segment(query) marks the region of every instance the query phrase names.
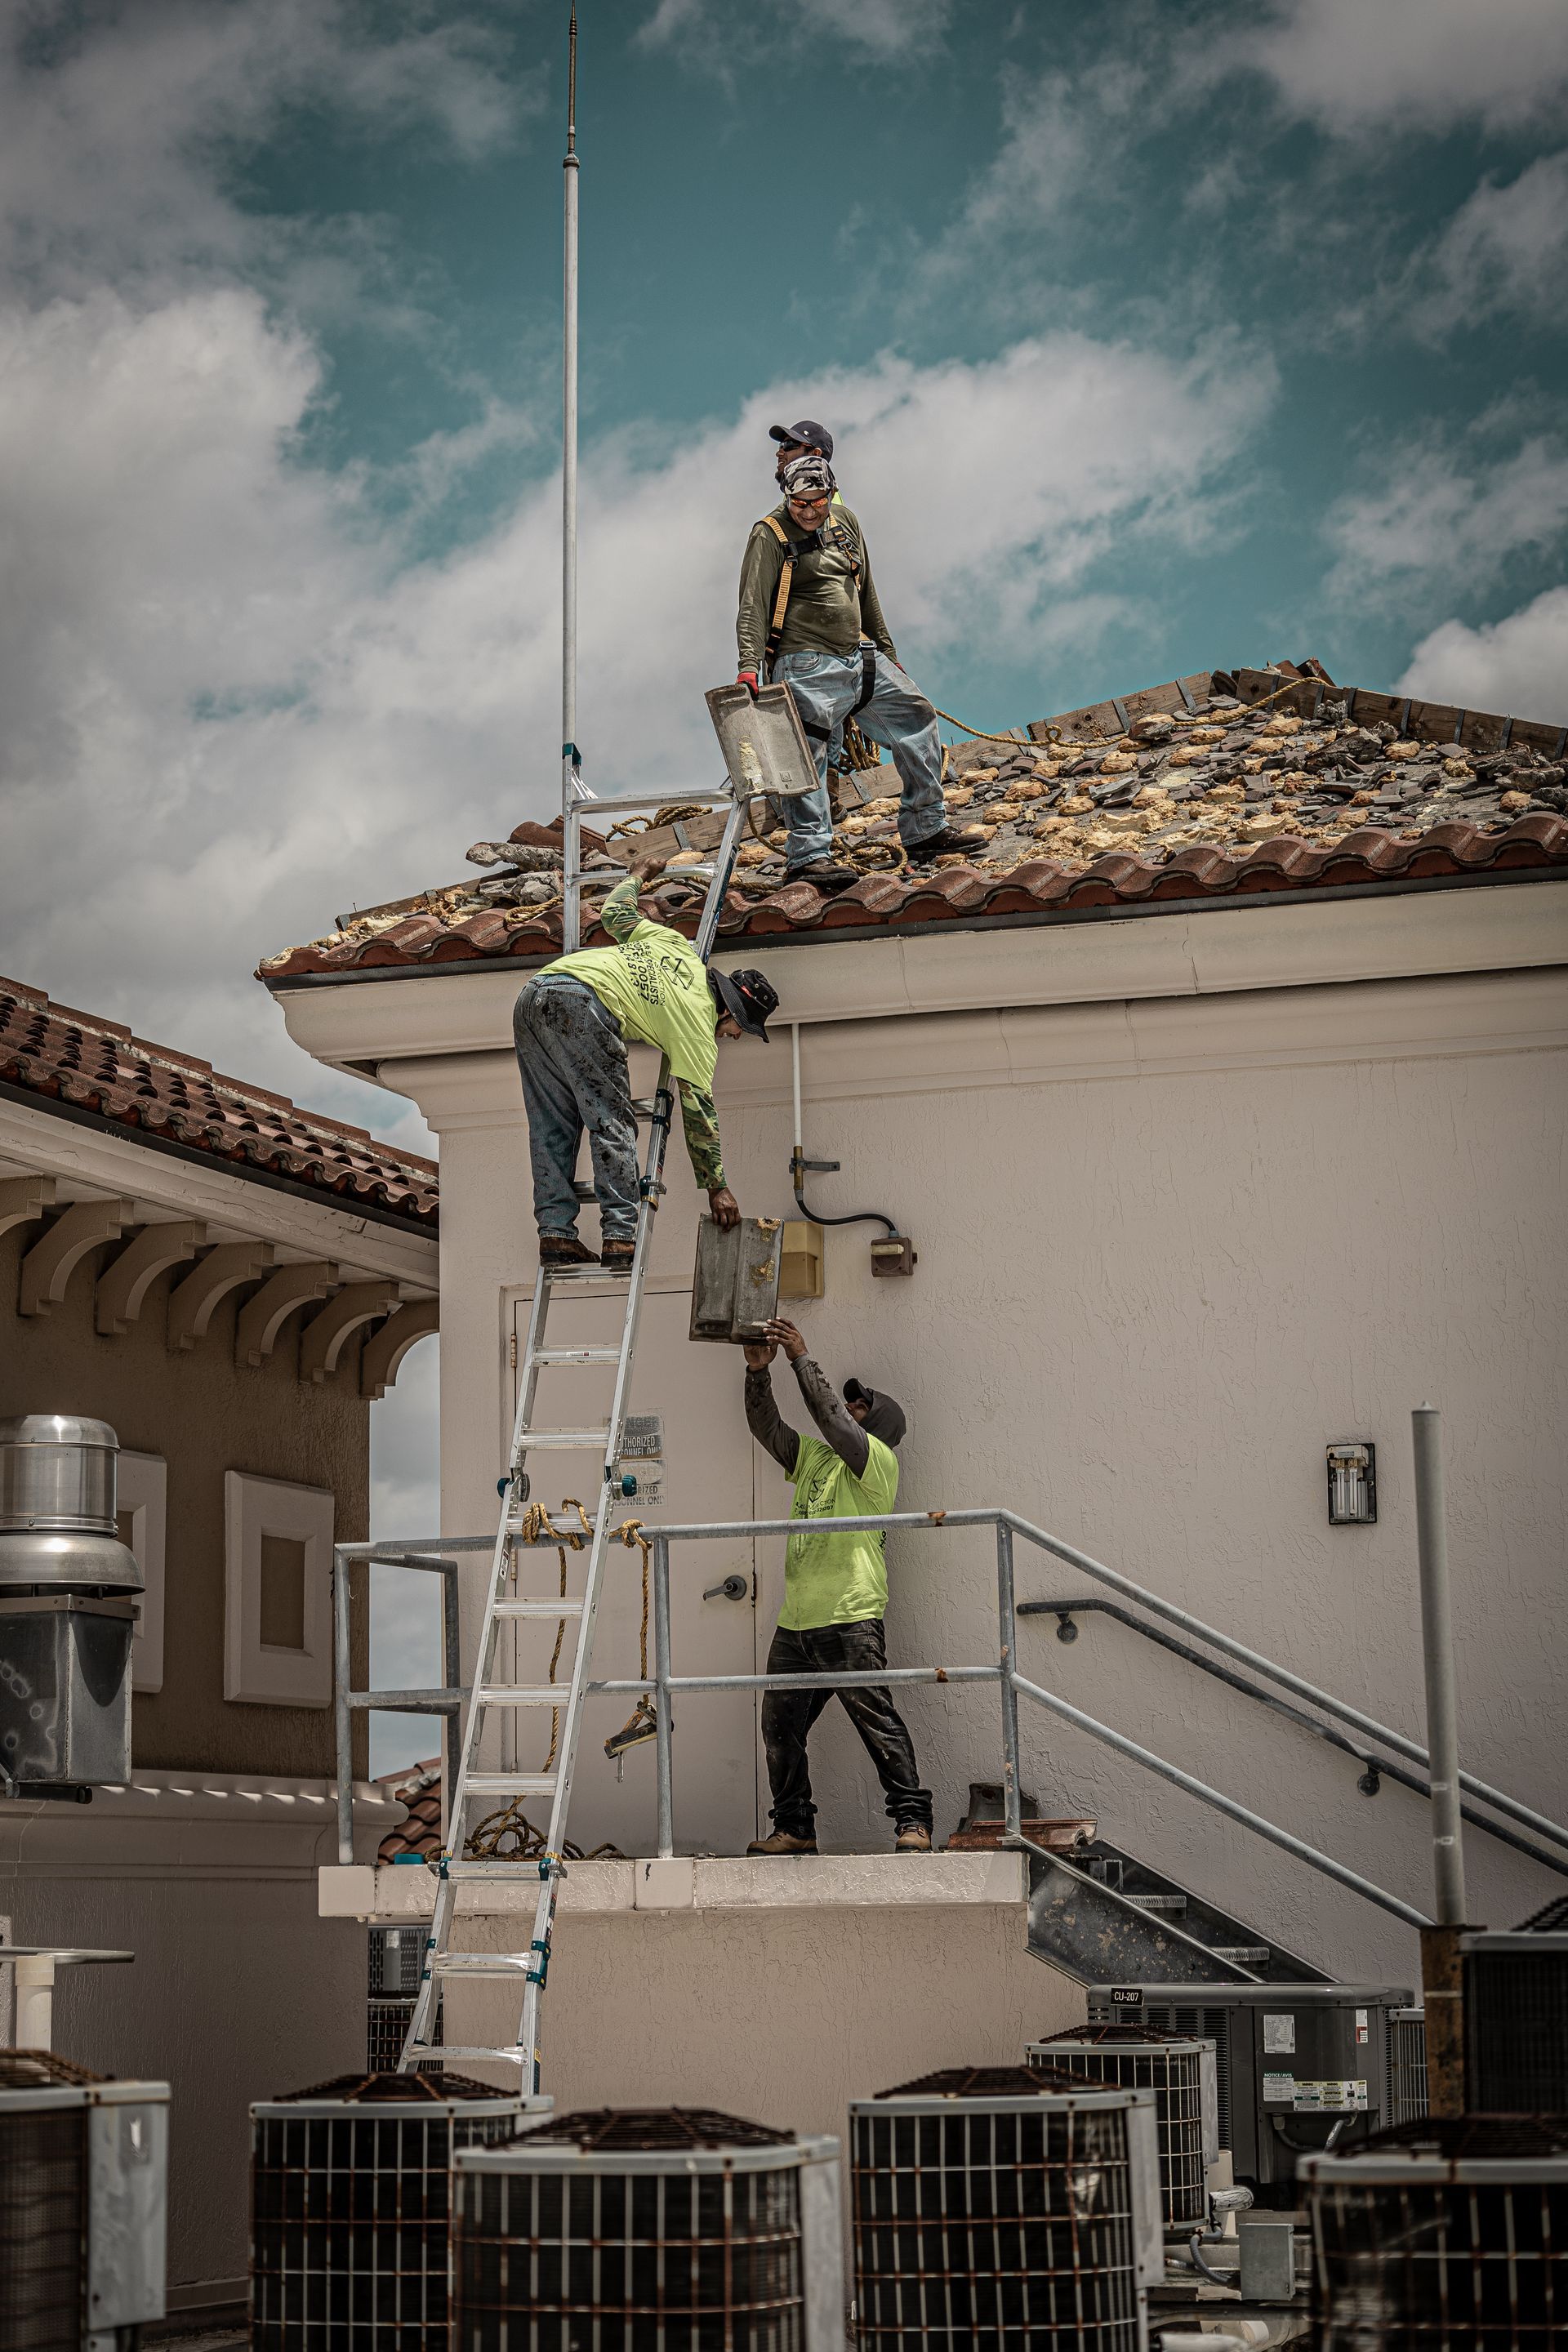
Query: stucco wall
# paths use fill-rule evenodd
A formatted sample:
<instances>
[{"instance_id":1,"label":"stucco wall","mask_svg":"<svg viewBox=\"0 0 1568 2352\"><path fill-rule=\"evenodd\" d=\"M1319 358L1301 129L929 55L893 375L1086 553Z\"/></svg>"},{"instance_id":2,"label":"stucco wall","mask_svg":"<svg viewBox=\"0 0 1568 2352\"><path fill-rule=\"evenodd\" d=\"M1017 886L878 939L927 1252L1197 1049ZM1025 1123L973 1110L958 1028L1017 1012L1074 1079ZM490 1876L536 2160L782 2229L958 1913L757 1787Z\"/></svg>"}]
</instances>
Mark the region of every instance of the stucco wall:
<instances>
[{"instance_id":1,"label":"stucco wall","mask_svg":"<svg viewBox=\"0 0 1568 2352\"><path fill-rule=\"evenodd\" d=\"M829 1233L827 1296L799 1317L836 1378L855 1370L901 1396L911 1416L901 1502L923 1507L1003 1501L1417 1738L1423 1731L1408 1411L1427 1397L1445 1409L1466 1762L1560 1818L1566 1807L1554 1709L1563 1504L1555 1400L1563 1394L1565 1255L1562 1236L1564 986L1551 969L812 1024L804 1042L807 1153L844 1163L813 1190L824 1211L883 1207L914 1234L921 1266L911 1282L871 1280L865 1227ZM1426 1806L1389 1783L1371 1801L1355 1792L1356 1765L1100 1618L1068 1649L1037 1619L1022 1634L1022 1663L1037 1678L1424 1906L1430 1887ZM522 1129L506 1056L468 1053L405 1075L443 1134L444 1503L447 1525L485 1521L510 1395L503 1288L528 1269ZM1106 1832L1344 1975L1409 1977L1416 1963L1410 1932L1079 1735L1026 1714L1026 1781L1049 1811L1097 1813ZM893 1543L889 1645L896 1657L951 1663L986 1655L994 1639L993 1564L985 1538L914 1536ZM748 1213L787 1212L788 1052L726 1046L718 1080L731 1179ZM972 1779L994 1776L994 1700L952 1688L914 1693L908 1706L945 1832ZM885 1836L879 1794L849 1729L832 1710L813 1739L826 1843L873 1849ZM1558 1890L1562 1882L1479 1835L1469 1844L1472 1916L1504 1924ZM1340 1530L1326 1525L1324 1444L1349 1436L1377 1443L1380 1524ZM696 1200L676 1144L656 1264L688 1264ZM1020 1592L1055 1597L1083 1580L1022 1551ZM682 1706L681 1771L700 1769L701 1701ZM660 1371L679 1382L682 1349Z\"/></svg>"},{"instance_id":2,"label":"stucco wall","mask_svg":"<svg viewBox=\"0 0 1568 2352\"><path fill-rule=\"evenodd\" d=\"M164 1676L161 1691L135 1695L132 1715L136 1763L234 1771L327 1775L336 1768L331 1710L228 1703L224 1699L224 1473L235 1469L333 1490L337 1540L362 1540L368 1531L369 1403L358 1395L360 1335L350 1336L336 1373L319 1384L297 1378L302 1316L290 1318L263 1366L240 1368L235 1361L236 1323L243 1291L218 1302L205 1337L189 1351L171 1352L166 1344L168 1292L189 1268L178 1266L154 1282L137 1322L122 1336L100 1337L94 1328L93 1286L102 1265L121 1244L91 1253L74 1269L65 1298L47 1318L16 1314L18 1262L40 1229L23 1225L0 1238L0 1416L30 1412L74 1412L107 1420L125 1449L163 1455L168 1464Z\"/></svg>"},{"instance_id":3,"label":"stucco wall","mask_svg":"<svg viewBox=\"0 0 1568 2352\"><path fill-rule=\"evenodd\" d=\"M1409 1409L1427 1398L1444 1408L1465 1761L1561 1819L1567 1807L1555 1715L1563 1507L1559 1428L1568 1263L1562 1225L1568 890L1540 885L1314 904L1240 902L1146 920L745 948L803 1022L806 1152L844 1165L811 1188L825 1213L882 1207L912 1232L921 1260L912 1282L871 1280L865 1228L828 1233L828 1296L799 1317L836 1377L854 1370L901 1395L912 1414L901 1501L923 1507L1003 1501L1419 1739L1423 1727L1409 1445ZM523 1124L505 1025L516 980L501 971L300 994L284 1003L292 1032L328 1060L369 1059L441 1132L443 1168L443 1511L447 1527L487 1525L510 1407L509 1295L531 1270ZM1065 1647L1048 1618L1025 1623L1021 1663L1047 1685L1425 1907L1430 1896L1427 1808L1394 1785L1358 1795L1359 1765L1102 1618ZM1026 1780L1048 1811L1096 1812L1107 1832L1344 1975L1411 1980L1415 1940L1406 1929L1080 1735L1029 1714ZM984 1538L914 1536L893 1543L889 1644L895 1658L951 1662L987 1655L994 1640L993 1562ZM788 1213L789 1061L784 1030L774 1047L724 1046L717 1083L731 1181L748 1212ZM950 1686L913 1693L907 1705L945 1830L997 1757L992 1697ZM886 1835L876 1790L838 1711L813 1737L825 1841L874 1850ZM1562 1880L1476 1833L1468 1847L1471 1917L1507 1924L1561 1889ZM1344 1437L1377 1444L1381 1523L1368 1530L1327 1526L1324 1444ZM676 1142L654 1263L667 1276L689 1266L696 1199ZM1022 1594L1070 1594L1082 1575L1020 1551ZM677 1790L702 1764L701 1700L680 1703ZM689 1350L641 1368L679 1388ZM762 1624L777 1596L778 1559L763 1558Z\"/></svg>"},{"instance_id":4,"label":"stucco wall","mask_svg":"<svg viewBox=\"0 0 1568 2352\"><path fill-rule=\"evenodd\" d=\"M704 2105L804 2132L845 2135L846 2104L944 2065L1020 2063L1026 2042L1084 2019L1079 1990L1027 1955L1021 1904L884 1908L560 1915L544 2011L543 2078L560 2113L603 2105ZM516 2030L516 1998L487 1989L451 1986L449 2038L510 2038ZM475 1918L464 1937L467 1948L506 1948L516 1935L515 1923Z\"/></svg>"},{"instance_id":5,"label":"stucco wall","mask_svg":"<svg viewBox=\"0 0 1568 2352\"><path fill-rule=\"evenodd\" d=\"M97 2072L171 2083L169 2280L181 2304L243 2296L248 2263L248 2104L363 2066L365 2046L366 1931L316 1916L316 1866L336 1857L335 1816L324 1787L312 1791L180 1797L165 1788L79 1807L0 1805L0 1913L10 1913L14 1941L133 1952L132 1963L60 1968L55 1987L52 2047ZM361 1835L368 1857L379 1831L371 1824Z\"/></svg>"}]
</instances>

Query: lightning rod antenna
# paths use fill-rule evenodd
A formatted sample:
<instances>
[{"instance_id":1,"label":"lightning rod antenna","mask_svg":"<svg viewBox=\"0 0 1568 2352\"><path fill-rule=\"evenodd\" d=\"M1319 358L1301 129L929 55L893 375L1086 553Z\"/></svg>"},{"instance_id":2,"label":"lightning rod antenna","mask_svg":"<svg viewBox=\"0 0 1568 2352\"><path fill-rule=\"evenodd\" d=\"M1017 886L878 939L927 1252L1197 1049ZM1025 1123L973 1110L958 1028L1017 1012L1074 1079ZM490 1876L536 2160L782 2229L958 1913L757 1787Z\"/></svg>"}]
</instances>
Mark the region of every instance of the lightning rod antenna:
<instances>
[{"instance_id":1,"label":"lightning rod antenna","mask_svg":"<svg viewBox=\"0 0 1568 2352\"><path fill-rule=\"evenodd\" d=\"M577 741L578 285L579 160L575 145L577 16L574 0L569 22L566 147L563 166L563 571L562 761L563 891L563 948L570 952L580 944L580 853L572 812L587 793Z\"/></svg>"}]
</instances>

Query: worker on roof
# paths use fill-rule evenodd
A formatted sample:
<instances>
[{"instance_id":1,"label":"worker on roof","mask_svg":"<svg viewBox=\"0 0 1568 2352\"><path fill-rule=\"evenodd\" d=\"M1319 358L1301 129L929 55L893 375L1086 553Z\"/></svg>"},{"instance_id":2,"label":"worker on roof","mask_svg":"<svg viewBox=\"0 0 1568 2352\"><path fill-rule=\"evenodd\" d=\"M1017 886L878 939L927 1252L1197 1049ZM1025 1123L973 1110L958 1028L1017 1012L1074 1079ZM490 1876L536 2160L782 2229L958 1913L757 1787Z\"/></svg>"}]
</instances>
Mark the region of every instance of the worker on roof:
<instances>
[{"instance_id":1,"label":"worker on roof","mask_svg":"<svg viewBox=\"0 0 1568 2352\"><path fill-rule=\"evenodd\" d=\"M777 1005L776 992L762 972L746 969L728 975L705 966L690 941L671 928L640 918L636 874L628 874L610 891L599 918L613 944L562 956L533 976L514 1007L513 1032L528 1118L540 1262L544 1267L595 1263L624 1272L632 1265L640 1193L637 1120L630 1090L627 1043L643 1042L667 1053L679 1091L688 1155L719 1225L734 1226L741 1211L725 1181L712 1087L719 1037L766 1039L765 1021ZM578 1238L574 1173L584 1131L587 1130L602 1236L598 1256Z\"/></svg>"},{"instance_id":2,"label":"worker on roof","mask_svg":"<svg viewBox=\"0 0 1568 2352\"><path fill-rule=\"evenodd\" d=\"M942 790L942 751L934 709L900 667L876 591L861 525L839 497L831 466L833 436L814 419L769 428L780 450L777 473L784 502L752 529L742 562L737 625L738 679L755 692L760 677L788 684L816 758L820 789L784 803L786 880L805 879L827 894L851 886L858 874L832 858L833 824L826 782L828 762L842 748L844 720L853 717L865 736L889 748L902 788L898 826L908 863L924 866L943 855L973 852L984 842L982 830L950 825Z\"/></svg>"},{"instance_id":3,"label":"worker on roof","mask_svg":"<svg viewBox=\"0 0 1568 2352\"><path fill-rule=\"evenodd\" d=\"M794 1520L887 1516L894 1509L900 1476L895 1451L906 1432L906 1415L894 1400L852 1378L845 1382L840 1402L794 1323L777 1318L764 1325L764 1340L745 1346L745 1408L752 1434L794 1483ZM911 1738L886 1687L858 1685L837 1689L769 1690L763 1700L763 1734L772 1796L773 1834L748 1846L752 1854L789 1855L817 1852L806 1747L810 1729L835 1694L841 1700L881 1780L898 1853L931 1851L932 1794L920 1784ZM769 1675L886 1669L884 1622L888 1591L884 1538L879 1534L802 1532L788 1538L784 1601L766 1661ZM803 1400L820 1434L803 1437L782 1420L773 1396L770 1368L780 1346L793 1367Z\"/></svg>"}]
</instances>

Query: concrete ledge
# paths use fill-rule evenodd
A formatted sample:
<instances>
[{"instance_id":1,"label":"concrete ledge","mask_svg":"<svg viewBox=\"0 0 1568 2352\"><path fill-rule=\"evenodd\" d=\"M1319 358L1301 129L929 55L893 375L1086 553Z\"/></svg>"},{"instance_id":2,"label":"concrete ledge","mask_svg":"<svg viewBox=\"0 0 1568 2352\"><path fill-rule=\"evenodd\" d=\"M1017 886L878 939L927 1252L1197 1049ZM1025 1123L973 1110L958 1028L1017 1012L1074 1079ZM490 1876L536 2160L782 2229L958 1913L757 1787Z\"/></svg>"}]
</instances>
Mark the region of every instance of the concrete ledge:
<instances>
[{"instance_id":1,"label":"concrete ledge","mask_svg":"<svg viewBox=\"0 0 1568 2352\"><path fill-rule=\"evenodd\" d=\"M571 1865L558 1906L563 1914L648 1911L759 1912L829 1908L924 1910L933 1906L1017 1906L1026 1898L1025 1856L1009 1853L934 1853L929 1856L825 1855L795 1858L707 1857L585 1862ZM428 1869L412 1865L384 1865L374 1870L326 1868L320 1874L321 1916L402 1919L430 1915L437 1880ZM459 1883L458 1912L471 1917L531 1911L539 1893L538 1880L521 1876Z\"/></svg>"}]
</instances>

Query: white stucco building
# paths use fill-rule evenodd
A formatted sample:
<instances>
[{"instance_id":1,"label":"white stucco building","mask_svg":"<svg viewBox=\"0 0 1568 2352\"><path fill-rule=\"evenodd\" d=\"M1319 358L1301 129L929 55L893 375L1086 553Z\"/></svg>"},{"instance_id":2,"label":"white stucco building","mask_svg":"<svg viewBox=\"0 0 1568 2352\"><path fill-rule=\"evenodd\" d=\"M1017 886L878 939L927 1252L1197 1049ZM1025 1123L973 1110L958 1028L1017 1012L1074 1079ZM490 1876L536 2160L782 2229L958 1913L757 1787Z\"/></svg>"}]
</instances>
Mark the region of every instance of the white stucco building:
<instances>
[{"instance_id":1,"label":"white stucco building","mask_svg":"<svg viewBox=\"0 0 1568 2352\"><path fill-rule=\"evenodd\" d=\"M872 1280L866 1225L827 1231L825 1296L798 1316L824 1365L892 1391L909 1410L900 1507L1003 1504L1416 1739L1424 1736L1408 1415L1426 1399L1444 1409L1465 1764L1552 1818L1564 1813L1556 1650L1564 1523L1560 1429L1568 1277L1562 1211L1568 1003L1568 823L1358 832L1336 850L1287 839L1157 864L1108 856L1084 872L878 877L823 914L789 896L752 908L721 960L763 966L781 995L774 1046L725 1045L717 1081L730 1181L748 1213L792 1214L790 1032L798 1023L806 1154L842 1163L811 1195L825 1213L886 1210L916 1242L911 1280ZM759 2111L775 2084L792 2121L829 2129L844 2097L926 2065L1017 2056L1019 2017L1038 2032L1082 2015L1079 1988L1024 1958L1016 1864L937 1860L923 1882L889 1859L853 1882L828 1856L886 1853L880 1792L839 1709L814 1735L821 1865L699 1864L683 1876L607 1864L568 1894L548 2005L558 2099L679 2095ZM416 1101L441 1139L442 1520L451 1534L491 1525L534 1266L524 1126L509 1023L518 986L551 953L545 923L484 914L462 926L423 909L370 940L280 958L266 975L300 1044ZM1430 1892L1426 1805L1396 1785L1361 1794L1362 1764L1101 1614L1067 1646L1049 1614L1025 1621L1024 1671L1422 1909ZM1116 1843L1342 1977L1420 1982L1412 1931L1080 1733L1026 1712L1024 1780L1047 1814L1090 1814ZM739 1352L687 1340L697 1198L676 1141L650 1284L633 1406L667 1417L666 1520L747 1518L784 1508L784 1484L745 1432ZM890 1542L889 1655L956 1664L995 1654L994 1571L986 1538L919 1534ZM675 1824L682 1854L736 1856L766 1816L752 1699L692 1696L678 1708ZM674 1661L682 1671L760 1671L782 1588L780 1547L694 1546L675 1556ZM907 1708L942 1837L999 1760L993 1691L913 1691ZM571 1834L644 1857L655 1851L651 1751L616 1772L589 1743ZM1468 1848L1474 1918L1510 1925L1562 1887L1541 1864L1479 1832ZM1329 1525L1324 1449L1346 1438L1376 1445L1376 1525ZM636 1673L639 1589L630 1552L602 1618L596 1673ZM1367 696L1408 736L1473 743L1482 722ZM1077 1599L1083 1579L1021 1549L1022 1597ZM755 1578L751 1602L701 1597L733 1567ZM423 1901L407 1873L383 1874L382 1908ZM586 1337L613 1308L585 1284L574 1312ZM1181 709L1173 688L1116 707L1112 735L1142 707Z\"/></svg>"}]
</instances>

